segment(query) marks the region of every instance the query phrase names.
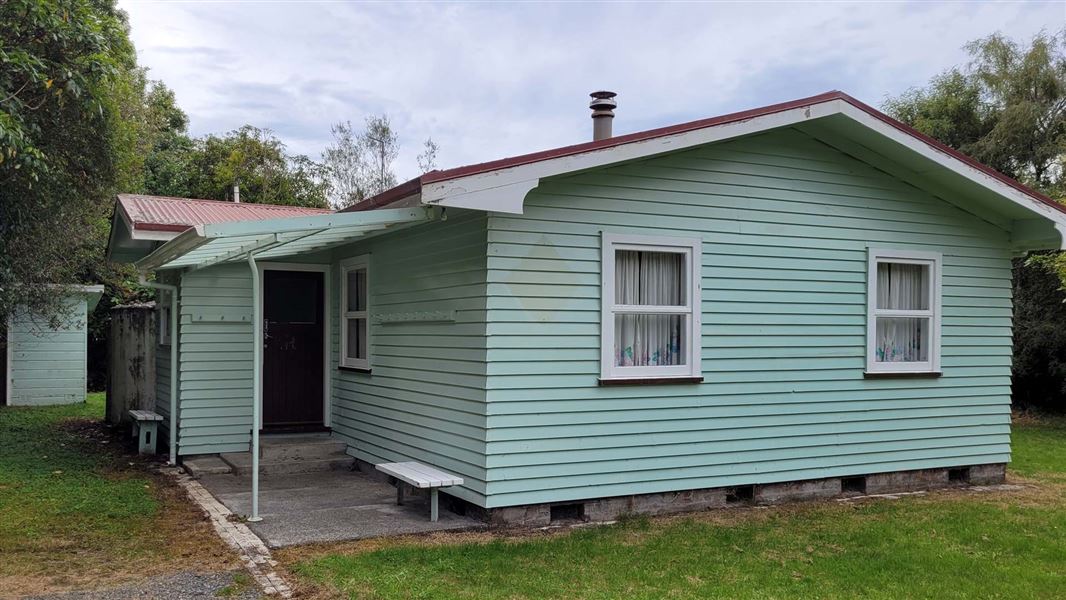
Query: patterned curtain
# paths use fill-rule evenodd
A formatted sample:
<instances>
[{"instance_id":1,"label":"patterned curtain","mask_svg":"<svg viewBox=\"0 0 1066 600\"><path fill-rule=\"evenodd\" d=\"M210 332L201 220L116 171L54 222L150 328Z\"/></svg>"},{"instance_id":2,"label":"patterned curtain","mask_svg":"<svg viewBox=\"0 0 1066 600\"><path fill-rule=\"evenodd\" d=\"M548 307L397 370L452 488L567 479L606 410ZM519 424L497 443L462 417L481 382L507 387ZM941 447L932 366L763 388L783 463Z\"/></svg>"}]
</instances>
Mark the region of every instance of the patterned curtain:
<instances>
[{"instance_id":1,"label":"patterned curtain","mask_svg":"<svg viewBox=\"0 0 1066 600\"><path fill-rule=\"evenodd\" d=\"M677 253L630 251L616 251L615 303L619 304L645 306L683 306L685 302L684 293L684 256ZM615 353L617 366L653 366L686 364L681 348L684 315L658 314L627 314L615 316Z\"/></svg>"},{"instance_id":2,"label":"patterned curtain","mask_svg":"<svg viewBox=\"0 0 1066 600\"><path fill-rule=\"evenodd\" d=\"M923 265L892 263L877 263L877 308L893 310L929 310L929 268ZM924 362L928 360L928 340L930 321L929 317L878 317L876 325L876 357L879 362Z\"/></svg>"}]
</instances>

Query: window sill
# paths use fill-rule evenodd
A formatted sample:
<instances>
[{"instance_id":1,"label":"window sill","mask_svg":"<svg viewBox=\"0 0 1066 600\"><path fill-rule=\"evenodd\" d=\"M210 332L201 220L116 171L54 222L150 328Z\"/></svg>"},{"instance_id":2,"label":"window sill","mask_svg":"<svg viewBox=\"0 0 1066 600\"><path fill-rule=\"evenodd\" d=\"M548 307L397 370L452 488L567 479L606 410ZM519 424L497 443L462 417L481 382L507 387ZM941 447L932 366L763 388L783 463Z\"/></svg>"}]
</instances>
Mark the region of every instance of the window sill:
<instances>
[{"instance_id":1,"label":"window sill","mask_svg":"<svg viewBox=\"0 0 1066 600\"><path fill-rule=\"evenodd\" d=\"M882 372L876 371L872 372L866 370L863 377L868 379L887 378L938 378L942 376L942 371L886 371Z\"/></svg>"},{"instance_id":2,"label":"window sill","mask_svg":"<svg viewBox=\"0 0 1066 600\"><path fill-rule=\"evenodd\" d=\"M367 374L371 374L372 372L371 368L352 367L340 365L336 368L341 371Z\"/></svg>"},{"instance_id":3,"label":"window sill","mask_svg":"<svg viewBox=\"0 0 1066 600\"><path fill-rule=\"evenodd\" d=\"M697 377L685 377L631 378L601 378L597 381L599 386L651 385L695 384L702 383L704 378L701 376Z\"/></svg>"}]
</instances>

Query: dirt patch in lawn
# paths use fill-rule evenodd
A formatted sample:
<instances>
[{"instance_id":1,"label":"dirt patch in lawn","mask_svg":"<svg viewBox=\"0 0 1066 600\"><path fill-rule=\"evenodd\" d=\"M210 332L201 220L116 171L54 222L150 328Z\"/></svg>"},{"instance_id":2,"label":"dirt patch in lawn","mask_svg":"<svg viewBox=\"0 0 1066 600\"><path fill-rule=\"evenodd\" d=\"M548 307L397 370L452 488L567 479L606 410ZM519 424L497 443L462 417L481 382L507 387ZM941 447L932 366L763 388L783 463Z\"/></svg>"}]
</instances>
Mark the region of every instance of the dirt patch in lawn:
<instances>
[{"instance_id":1,"label":"dirt patch in lawn","mask_svg":"<svg viewBox=\"0 0 1066 600\"><path fill-rule=\"evenodd\" d=\"M94 413L99 408L102 415L102 398L82 406L39 409L0 409L0 487L0 598L118 586L148 577L185 571L216 572L240 567L236 557L217 536L207 518L168 477L154 472L156 464L131 452L128 432L114 430L102 424Z\"/></svg>"}]
</instances>

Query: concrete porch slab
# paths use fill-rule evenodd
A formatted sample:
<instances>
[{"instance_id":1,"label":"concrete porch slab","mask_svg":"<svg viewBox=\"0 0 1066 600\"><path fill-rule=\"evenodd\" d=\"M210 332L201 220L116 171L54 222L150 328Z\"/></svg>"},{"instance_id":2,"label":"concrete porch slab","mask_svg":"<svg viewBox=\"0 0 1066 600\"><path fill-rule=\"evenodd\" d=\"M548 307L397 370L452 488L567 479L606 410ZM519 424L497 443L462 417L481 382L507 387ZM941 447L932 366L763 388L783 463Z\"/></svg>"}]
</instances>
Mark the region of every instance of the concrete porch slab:
<instances>
[{"instance_id":1,"label":"concrete porch slab","mask_svg":"<svg viewBox=\"0 0 1066 600\"><path fill-rule=\"evenodd\" d=\"M395 487L369 478L364 473L349 471L331 471L275 476L261 476L260 481L260 515L263 521L247 525L271 548L310 543L340 541L447 530L475 529L487 527L486 523L441 509L439 521L435 523L429 520L428 499L408 496L402 506L396 505ZM251 507L251 478L228 475L203 475L198 481L236 515L249 515Z\"/></svg>"}]
</instances>

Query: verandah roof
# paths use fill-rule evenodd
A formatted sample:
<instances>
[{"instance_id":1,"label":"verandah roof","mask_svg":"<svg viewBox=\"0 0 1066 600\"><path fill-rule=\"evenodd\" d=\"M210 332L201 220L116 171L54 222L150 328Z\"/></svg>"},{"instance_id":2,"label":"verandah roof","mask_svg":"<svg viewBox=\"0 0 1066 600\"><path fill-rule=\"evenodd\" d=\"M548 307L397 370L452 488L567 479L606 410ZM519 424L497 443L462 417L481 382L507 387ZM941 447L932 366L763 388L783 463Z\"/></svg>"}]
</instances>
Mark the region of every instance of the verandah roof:
<instances>
[{"instance_id":1,"label":"verandah roof","mask_svg":"<svg viewBox=\"0 0 1066 600\"><path fill-rule=\"evenodd\" d=\"M184 232L135 264L142 271L182 268L198 269L217 264L247 260L248 253L254 253L257 259L270 259L320 251L355 241L360 238L379 233L391 227L432 220L435 208L415 207L275 219L198 225Z\"/></svg>"}]
</instances>

